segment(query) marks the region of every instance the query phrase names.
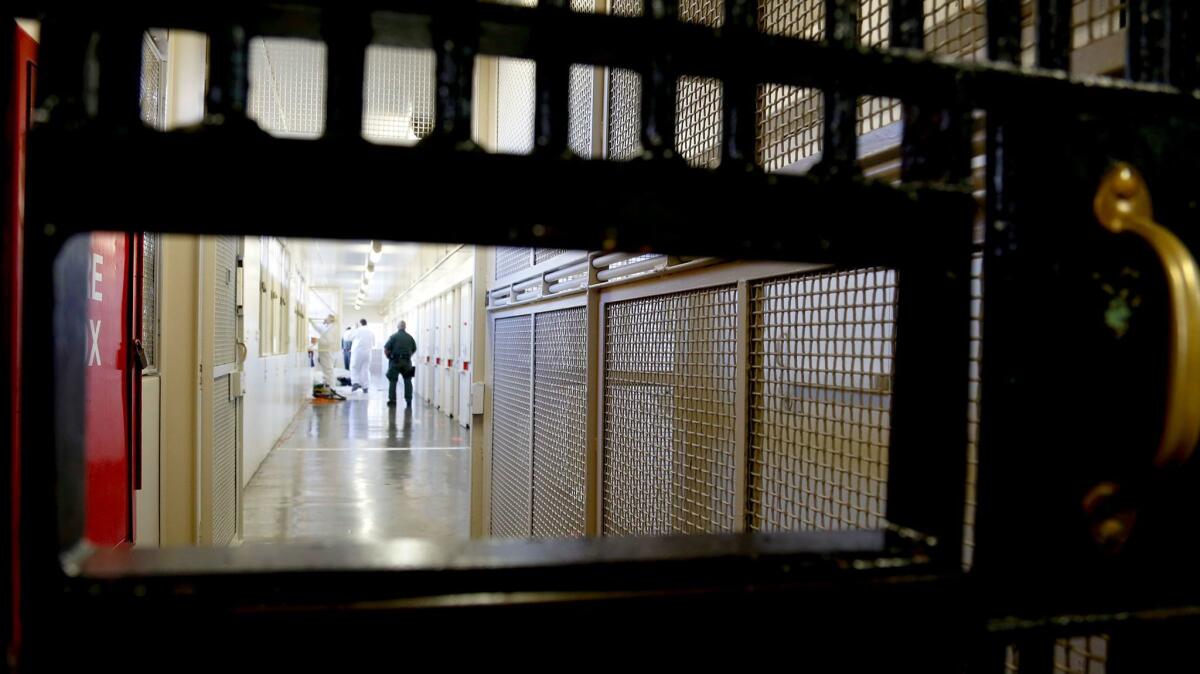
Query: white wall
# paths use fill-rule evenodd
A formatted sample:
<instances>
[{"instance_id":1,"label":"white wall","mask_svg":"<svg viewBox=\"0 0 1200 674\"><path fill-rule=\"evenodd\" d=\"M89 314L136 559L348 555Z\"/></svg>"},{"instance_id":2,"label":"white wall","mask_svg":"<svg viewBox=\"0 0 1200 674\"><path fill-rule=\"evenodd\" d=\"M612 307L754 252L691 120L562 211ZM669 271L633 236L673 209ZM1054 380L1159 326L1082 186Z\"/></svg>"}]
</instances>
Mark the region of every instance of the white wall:
<instances>
[{"instance_id":1,"label":"white wall","mask_svg":"<svg viewBox=\"0 0 1200 674\"><path fill-rule=\"evenodd\" d=\"M244 385L246 392L244 400L243 449L243 487L247 484L298 412L311 399L312 375L306 350L297 352L293 333L286 354L261 356L260 301L260 237L246 237L244 247L244 284L245 290L244 333L249 355L244 366ZM293 267L308 275L302 248L291 248Z\"/></svg>"}]
</instances>

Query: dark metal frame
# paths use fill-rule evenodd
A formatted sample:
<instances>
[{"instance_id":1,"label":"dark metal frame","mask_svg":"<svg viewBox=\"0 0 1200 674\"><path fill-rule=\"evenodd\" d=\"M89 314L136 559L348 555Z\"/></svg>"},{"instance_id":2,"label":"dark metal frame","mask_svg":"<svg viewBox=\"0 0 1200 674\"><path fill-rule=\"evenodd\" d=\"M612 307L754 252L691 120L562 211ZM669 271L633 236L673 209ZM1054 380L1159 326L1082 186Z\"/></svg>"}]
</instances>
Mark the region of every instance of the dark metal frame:
<instances>
[{"instance_id":1,"label":"dark metal frame","mask_svg":"<svg viewBox=\"0 0 1200 674\"><path fill-rule=\"evenodd\" d=\"M1031 280L1021 256L1045 242L1031 235L1044 194L1016 172L1037 151L1029 128L1099 114L1147 126L1199 116L1191 33L1195 13L1181 0L1131 2L1131 82L1069 80L1070 1L1039 0L1038 71L1018 70L1020 1L988 2L990 64L947 63L922 55L922 0L893 0L890 50L857 45L857 0L826 0L826 40L818 42L760 34L753 0L729 0L722 30L677 22L677 0L650 0L639 18L571 13L566 0L542 0L535 10L457 0L396 0L376 3L244 3L231 10L190 2L82 9L51 2L18 2L12 13L43 18L39 121L31 141L23 396L57 405L26 407L22 453L22 613L34 657L55 658L53 626L66 609L99 620L113 614L150 631L159 615L236 617L247 624L320 626L418 624L457 605L482 621L494 592L504 593L504 606L537 606L524 614L545 625L564 612L591 620L645 609L647 617L683 609L711 616L750 606L784 610L798 597L839 616L838 603L856 597L882 616L875 625L898 647L913 633L905 615L981 657L1009 639L1005 614L1101 610L1105 607L1023 566L1003 592L989 589L1015 555L1023 512L1004 494L1019 462L1003 454L1021 440L1011 431L1033 383L1004 376L1027 352L1015 330ZM81 370L43 334L56 317L54 260L71 235L95 229L275 233L314 237L446 239L482 244L634 249L894 267L900 280L887 532L575 543L471 543L455 553L409 556L401 548L114 552L63 567L61 554L79 559L80 513L59 507L81 493L79 422L72 417ZM970 261L974 202L969 189L971 112L988 114L987 322L988 350L981 457L979 568L992 574L982 586L959 572L965 468ZM326 133L319 141L271 139L246 118L248 39L255 34L323 39L329 48ZM367 43L435 49L437 90L434 133L414 148L372 146L361 139L363 56ZM642 141L649 159L622 163L577 159L567 149L567 68L572 62L636 69L643 76ZM141 33L157 26L203 30L211 39L207 120L196 128L157 134L140 124L137 90ZM473 61L480 54L537 59L535 152L528 156L487 155L470 140ZM806 176L768 176L755 165L755 87L766 82L822 88L826 103L823 160ZM688 168L674 151L676 78L682 74L719 78L725 84L721 167L713 171ZM855 101L866 93L904 100L903 186L864 182L856 168ZM389 186L400 184L428 198L407 202L405 218L439 223L439 227L390 231L397 215ZM945 647L940 665L957 666L968 654ZM189 186L189 211L164 208L181 197L180 184ZM300 195L266 205L255 197L268 192ZM1022 628L1045 636L1064 627L1050 623ZM1150 606L1173 605L1165 592L1146 599ZM51 360L61 365L57 378L40 376ZM837 632L808 619L804 624L827 637ZM141 209L122 197L136 183ZM1038 603L1049 583L1060 602ZM607 185L609 199L593 200L595 184ZM1033 541L1048 544L1054 530L1047 525ZM464 187L480 196L467 202L453 197ZM537 185L524 203L509 195Z\"/></svg>"}]
</instances>

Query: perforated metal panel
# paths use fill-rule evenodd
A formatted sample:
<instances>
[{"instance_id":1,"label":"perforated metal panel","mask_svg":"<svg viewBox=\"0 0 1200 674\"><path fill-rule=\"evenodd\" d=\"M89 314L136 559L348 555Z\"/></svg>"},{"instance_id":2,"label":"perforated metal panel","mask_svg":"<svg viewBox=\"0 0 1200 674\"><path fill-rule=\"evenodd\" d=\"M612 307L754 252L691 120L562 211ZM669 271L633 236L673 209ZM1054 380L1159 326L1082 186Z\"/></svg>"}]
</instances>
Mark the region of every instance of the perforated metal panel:
<instances>
[{"instance_id":1,"label":"perforated metal panel","mask_svg":"<svg viewBox=\"0 0 1200 674\"><path fill-rule=\"evenodd\" d=\"M603 447L603 534L618 535L719 532L732 530L734 523L734 407L737 307L735 286L727 286L607 304L605 311L604 430Z\"/></svg>"},{"instance_id":2,"label":"perforated metal panel","mask_svg":"<svg viewBox=\"0 0 1200 674\"><path fill-rule=\"evenodd\" d=\"M495 279L501 279L522 271L532 266L532 254L531 249L522 247L496 247L495 252Z\"/></svg>"},{"instance_id":3,"label":"perforated metal panel","mask_svg":"<svg viewBox=\"0 0 1200 674\"><path fill-rule=\"evenodd\" d=\"M212 393L213 428L212 441L212 533L214 545L228 545L233 541L237 533L239 479L237 465L237 399L230 400L230 375L213 379Z\"/></svg>"},{"instance_id":4,"label":"perforated metal panel","mask_svg":"<svg viewBox=\"0 0 1200 674\"><path fill-rule=\"evenodd\" d=\"M249 41L249 72L250 82L247 115L272 135L283 137L314 138L322 134L325 126L326 68L326 47L323 43L299 39L255 37Z\"/></svg>"},{"instance_id":5,"label":"perforated metal panel","mask_svg":"<svg viewBox=\"0 0 1200 674\"><path fill-rule=\"evenodd\" d=\"M590 66L572 64L569 71L569 146L574 153L582 157L593 157L594 97L597 73L603 70ZM571 7L573 11L585 13L596 13L596 0L571 0Z\"/></svg>"},{"instance_id":6,"label":"perforated metal panel","mask_svg":"<svg viewBox=\"0 0 1200 674\"><path fill-rule=\"evenodd\" d=\"M535 316L532 533L536 537L558 537L585 535L586 509L586 347L587 328L585 308L580 307L539 314Z\"/></svg>"},{"instance_id":7,"label":"perforated metal panel","mask_svg":"<svg viewBox=\"0 0 1200 674\"><path fill-rule=\"evenodd\" d=\"M760 164L767 171L777 171L802 159L820 156L822 146L821 123L823 112L823 100L819 90L772 84L759 86L758 93L758 107L757 144Z\"/></svg>"},{"instance_id":8,"label":"perforated metal panel","mask_svg":"<svg viewBox=\"0 0 1200 674\"><path fill-rule=\"evenodd\" d=\"M492 406L491 508L490 527L491 535L506 537L528 537L531 532L531 519L532 361L532 318L527 316L496 319L494 326L493 344L494 366Z\"/></svg>"},{"instance_id":9,"label":"perforated metal panel","mask_svg":"<svg viewBox=\"0 0 1200 674\"><path fill-rule=\"evenodd\" d=\"M435 58L433 50L390 47L372 45L367 48L364 87L364 102L362 136L375 143L410 145L429 134L433 130Z\"/></svg>"},{"instance_id":10,"label":"perforated metal panel","mask_svg":"<svg viewBox=\"0 0 1200 674\"><path fill-rule=\"evenodd\" d=\"M238 337L236 331L236 270L238 250L238 238L231 236L217 236L215 240L215 265L214 288L215 298L214 319L214 365L232 364L236 358Z\"/></svg>"},{"instance_id":11,"label":"perforated metal panel","mask_svg":"<svg viewBox=\"0 0 1200 674\"><path fill-rule=\"evenodd\" d=\"M823 530L879 527L884 522L890 417L896 289L894 272L883 268L797 275L754 283L751 287L751 323L749 484L747 491L747 526L752 530Z\"/></svg>"},{"instance_id":12,"label":"perforated metal panel","mask_svg":"<svg viewBox=\"0 0 1200 674\"><path fill-rule=\"evenodd\" d=\"M158 292L158 273L161 235L156 233L144 233L142 249L142 279L141 284L142 306L142 325L141 340L148 363L148 368L153 369L157 368L159 363L158 354L159 321Z\"/></svg>"}]
</instances>

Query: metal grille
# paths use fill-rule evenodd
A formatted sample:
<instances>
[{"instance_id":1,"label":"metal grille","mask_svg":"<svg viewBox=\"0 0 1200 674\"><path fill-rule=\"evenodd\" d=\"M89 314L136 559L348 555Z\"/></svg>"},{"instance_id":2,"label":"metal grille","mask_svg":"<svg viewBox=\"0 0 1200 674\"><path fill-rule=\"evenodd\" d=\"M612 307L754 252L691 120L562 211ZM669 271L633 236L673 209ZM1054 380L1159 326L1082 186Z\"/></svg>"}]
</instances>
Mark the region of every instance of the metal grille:
<instances>
[{"instance_id":1,"label":"metal grille","mask_svg":"<svg viewBox=\"0 0 1200 674\"><path fill-rule=\"evenodd\" d=\"M570 249L560 248L536 248L534 251L534 264L540 264L563 254L570 252Z\"/></svg>"},{"instance_id":2,"label":"metal grille","mask_svg":"<svg viewBox=\"0 0 1200 674\"><path fill-rule=\"evenodd\" d=\"M215 240L215 275L214 340L213 345L215 365L234 363L237 350L236 317L236 290L235 286L237 255L237 238L232 236L217 236Z\"/></svg>"},{"instance_id":3,"label":"metal grille","mask_svg":"<svg viewBox=\"0 0 1200 674\"><path fill-rule=\"evenodd\" d=\"M495 252L496 263L495 272L496 279L501 279L524 270L532 266L530 249L522 247L496 247Z\"/></svg>"},{"instance_id":4,"label":"metal grille","mask_svg":"<svg viewBox=\"0 0 1200 674\"><path fill-rule=\"evenodd\" d=\"M642 152L640 136L641 75L635 71L619 68L610 69L608 88L608 114L607 147L608 158L619 160L630 159L640 156ZM642 0L610 0L609 9L611 14L623 16L640 16L642 12Z\"/></svg>"},{"instance_id":5,"label":"metal grille","mask_svg":"<svg viewBox=\"0 0 1200 674\"><path fill-rule=\"evenodd\" d=\"M531 400L532 318L527 316L496 319L494 326L494 392L492 398L491 516L490 529L492 536L529 537L531 524L531 461L532 409Z\"/></svg>"},{"instance_id":6,"label":"metal grille","mask_svg":"<svg viewBox=\"0 0 1200 674\"><path fill-rule=\"evenodd\" d=\"M362 134L365 139L376 143L410 145L429 134L433 130L435 56L433 50L389 47L372 45L367 48L365 61L364 104Z\"/></svg>"},{"instance_id":7,"label":"metal grille","mask_svg":"<svg viewBox=\"0 0 1200 674\"><path fill-rule=\"evenodd\" d=\"M141 285L142 307L142 324L141 341L147 360L147 369L156 369L159 363L157 347L159 333L158 282L158 258L160 250L161 235L157 233L144 233L142 241L142 278Z\"/></svg>"},{"instance_id":8,"label":"metal grille","mask_svg":"<svg viewBox=\"0 0 1200 674\"><path fill-rule=\"evenodd\" d=\"M735 378L737 306L735 286L723 287L618 302L606 305L605 340L603 470L603 534L610 535L729 532L734 526Z\"/></svg>"},{"instance_id":9,"label":"metal grille","mask_svg":"<svg viewBox=\"0 0 1200 674\"><path fill-rule=\"evenodd\" d=\"M532 60L501 57L497 59L498 86L497 101L497 152L513 154L528 154L532 152L534 143L535 84L536 74L536 63Z\"/></svg>"},{"instance_id":10,"label":"metal grille","mask_svg":"<svg viewBox=\"0 0 1200 674\"><path fill-rule=\"evenodd\" d=\"M250 83L247 115L269 133L278 137L317 138L323 133L325 123L326 71L326 46L322 43L300 39L255 37L249 43L249 65Z\"/></svg>"},{"instance_id":11,"label":"metal grille","mask_svg":"<svg viewBox=\"0 0 1200 674\"><path fill-rule=\"evenodd\" d=\"M597 73L602 71L595 67L575 64L570 67L569 76L569 146L576 155L583 157L593 157L594 91ZM596 13L596 0L571 0L572 11L587 13Z\"/></svg>"},{"instance_id":12,"label":"metal grille","mask_svg":"<svg viewBox=\"0 0 1200 674\"><path fill-rule=\"evenodd\" d=\"M539 314L535 317L532 534L536 537L585 536L586 504L586 351L587 321L585 309L581 307Z\"/></svg>"},{"instance_id":13,"label":"metal grille","mask_svg":"<svg viewBox=\"0 0 1200 674\"><path fill-rule=\"evenodd\" d=\"M749 451L748 526L751 530L823 530L879 527L884 523L890 418L896 291L895 271L880 268L795 275L752 284L751 296L751 422Z\"/></svg>"},{"instance_id":14,"label":"metal grille","mask_svg":"<svg viewBox=\"0 0 1200 674\"><path fill-rule=\"evenodd\" d=\"M982 61L986 59L986 8L983 0L934 0L926 2L925 15L925 50L931 53L955 57L965 61Z\"/></svg>"},{"instance_id":15,"label":"metal grille","mask_svg":"<svg viewBox=\"0 0 1200 674\"><path fill-rule=\"evenodd\" d=\"M230 400L230 375L213 379L212 396L213 419L212 448L212 510L213 516L212 533L214 545L227 545L232 543L237 533L238 493L239 478L237 471L237 399Z\"/></svg>"},{"instance_id":16,"label":"metal grille","mask_svg":"<svg viewBox=\"0 0 1200 674\"><path fill-rule=\"evenodd\" d=\"M819 90L772 84L758 87L758 102L759 122L757 126L757 144L760 164L766 171L777 171L802 159L819 156L822 148L821 123L823 112L823 101Z\"/></svg>"},{"instance_id":17,"label":"metal grille","mask_svg":"<svg viewBox=\"0 0 1200 674\"><path fill-rule=\"evenodd\" d=\"M139 86L141 119L146 125L159 130L163 129L165 122L164 115L165 107L164 84L164 59L155 45L152 37L146 34L143 38L142 63L142 68Z\"/></svg>"},{"instance_id":18,"label":"metal grille","mask_svg":"<svg viewBox=\"0 0 1200 674\"><path fill-rule=\"evenodd\" d=\"M1057 640L1055 644L1053 671L1071 674L1105 674L1107 670L1107 656L1109 639L1108 635L1095 635Z\"/></svg>"},{"instance_id":19,"label":"metal grille","mask_svg":"<svg viewBox=\"0 0 1200 674\"><path fill-rule=\"evenodd\" d=\"M677 147L681 155L693 166L714 168L720 164L722 119L722 86L720 80L686 76L679 79L677 85Z\"/></svg>"},{"instance_id":20,"label":"metal grille","mask_svg":"<svg viewBox=\"0 0 1200 674\"><path fill-rule=\"evenodd\" d=\"M1095 42L1117 33L1125 27L1127 16L1127 0L1075 0L1072 15L1072 43L1076 49Z\"/></svg>"}]
</instances>

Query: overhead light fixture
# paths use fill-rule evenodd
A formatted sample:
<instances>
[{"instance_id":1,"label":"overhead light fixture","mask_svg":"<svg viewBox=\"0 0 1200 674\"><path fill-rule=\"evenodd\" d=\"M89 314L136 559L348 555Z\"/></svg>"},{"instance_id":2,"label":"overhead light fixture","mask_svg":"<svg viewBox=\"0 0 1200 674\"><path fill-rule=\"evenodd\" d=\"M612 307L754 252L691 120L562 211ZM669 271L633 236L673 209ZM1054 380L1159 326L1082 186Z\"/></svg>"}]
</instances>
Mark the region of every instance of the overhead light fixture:
<instances>
[{"instance_id":1,"label":"overhead light fixture","mask_svg":"<svg viewBox=\"0 0 1200 674\"><path fill-rule=\"evenodd\" d=\"M371 251L368 256L370 264L377 263L382 255L382 243L374 239L371 243Z\"/></svg>"}]
</instances>

